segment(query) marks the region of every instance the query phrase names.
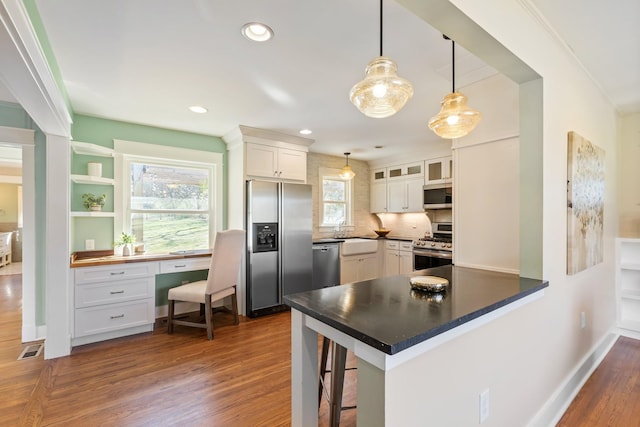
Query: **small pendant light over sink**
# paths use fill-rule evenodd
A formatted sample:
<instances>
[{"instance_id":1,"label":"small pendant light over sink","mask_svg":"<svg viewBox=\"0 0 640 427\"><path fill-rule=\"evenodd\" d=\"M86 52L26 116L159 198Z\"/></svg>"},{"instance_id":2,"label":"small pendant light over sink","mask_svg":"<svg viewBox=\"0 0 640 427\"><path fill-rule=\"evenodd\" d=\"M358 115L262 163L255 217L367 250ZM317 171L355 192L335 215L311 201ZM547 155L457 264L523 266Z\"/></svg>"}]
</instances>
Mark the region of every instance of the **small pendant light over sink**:
<instances>
[{"instance_id":1,"label":"small pendant light over sink","mask_svg":"<svg viewBox=\"0 0 640 427\"><path fill-rule=\"evenodd\" d=\"M350 101L366 116L374 118L383 118L391 116L400 110L413 95L412 85L406 80L397 75L397 65L392 59L383 56L382 50L383 32L383 2L380 0L380 56L373 59L366 67L364 80L353 86L350 92Z\"/></svg>"},{"instance_id":2,"label":"small pendant light over sink","mask_svg":"<svg viewBox=\"0 0 640 427\"><path fill-rule=\"evenodd\" d=\"M341 170L341 171L339 175L342 179L346 180L350 180L354 178L355 174L351 167L349 166L348 161L348 156L351 154L348 152L344 153L344 154L346 158L346 164Z\"/></svg>"},{"instance_id":3,"label":"small pendant light over sink","mask_svg":"<svg viewBox=\"0 0 640 427\"><path fill-rule=\"evenodd\" d=\"M447 94L441 102L441 111L435 116L430 119L428 124L429 128L442 138L448 139L459 138L465 136L472 131L481 120L481 113L468 107L467 104L467 99L465 95L455 90L455 43L452 39L452 93ZM442 35L447 40L451 39L445 35Z\"/></svg>"}]
</instances>

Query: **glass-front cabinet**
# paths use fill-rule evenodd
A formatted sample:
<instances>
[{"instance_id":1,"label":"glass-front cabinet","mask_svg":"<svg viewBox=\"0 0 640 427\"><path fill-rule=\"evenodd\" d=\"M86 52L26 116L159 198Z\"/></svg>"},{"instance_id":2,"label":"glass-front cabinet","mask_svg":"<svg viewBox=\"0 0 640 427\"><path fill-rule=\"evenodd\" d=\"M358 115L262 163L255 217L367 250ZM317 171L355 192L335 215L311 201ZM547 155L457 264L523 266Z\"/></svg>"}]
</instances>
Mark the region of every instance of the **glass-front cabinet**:
<instances>
[{"instance_id":1,"label":"glass-front cabinet","mask_svg":"<svg viewBox=\"0 0 640 427\"><path fill-rule=\"evenodd\" d=\"M425 163L426 174L425 177L425 185L452 182L453 178L453 163L452 156L445 157L428 160Z\"/></svg>"}]
</instances>

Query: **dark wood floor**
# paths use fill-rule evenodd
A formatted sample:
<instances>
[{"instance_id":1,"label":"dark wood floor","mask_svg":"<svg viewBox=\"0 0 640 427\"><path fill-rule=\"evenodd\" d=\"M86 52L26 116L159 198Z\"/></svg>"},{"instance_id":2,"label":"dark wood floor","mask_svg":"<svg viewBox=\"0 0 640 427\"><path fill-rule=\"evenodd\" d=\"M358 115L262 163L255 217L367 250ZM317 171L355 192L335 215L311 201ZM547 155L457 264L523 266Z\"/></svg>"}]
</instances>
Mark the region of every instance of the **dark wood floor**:
<instances>
[{"instance_id":1,"label":"dark wood floor","mask_svg":"<svg viewBox=\"0 0 640 427\"><path fill-rule=\"evenodd\" d=\"M625 337L620 337L612 349L587 381L557 425L561 427L588 426L605 426L636 427L640 426L640 341Z\"/></svg>"},{"instance_id":2,"label":"dark wood floor","mask_svg":"<svg viewBox=\"0 0 640 427\"><path fill-rule=\"evenodd\" d=\"M155 332L74 348L72 356L46 361L41 356L28 360L16 361L23 347L20 341L21 321L21 276L0 276L0 394L0 425L5 426L164 426L168 425L211 426L290 426L290 313L285 313L254 319L243 318L238 326L234 326L232 317L224 313L216 314L215 340L208 341L204 330L180 327L169 337L165 327L156 328ZM572 404L559 426L640 426L640 341L621 338ZM347 372L344 405L355 404L355 370ZM342 426L355 426L356 410L343 411ZM323 402L320 413L320 425L328 425L327 407ZM347 366L355 365L351 355Z\"/></svg>"}]
</instances>

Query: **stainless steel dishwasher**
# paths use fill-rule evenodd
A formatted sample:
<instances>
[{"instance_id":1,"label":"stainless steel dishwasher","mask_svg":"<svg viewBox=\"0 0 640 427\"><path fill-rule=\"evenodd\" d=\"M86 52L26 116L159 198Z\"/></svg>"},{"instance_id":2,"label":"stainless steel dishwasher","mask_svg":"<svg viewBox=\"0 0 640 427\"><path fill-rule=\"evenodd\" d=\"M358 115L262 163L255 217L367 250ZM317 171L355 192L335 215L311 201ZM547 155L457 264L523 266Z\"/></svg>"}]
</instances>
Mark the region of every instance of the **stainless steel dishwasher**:
<instances>
[{"instance_id":1,"label":"stainless steel dishwasher","mask_svg":"<svg viewBox=\"0 0 640 427\"><path fill-rule=\"evenodd\" d=\"M340 270L339 247L339 242L334 243L313 244L313 265L312 288L317 289L338 285L340 284Z\"/></svg>"}]
</instances>

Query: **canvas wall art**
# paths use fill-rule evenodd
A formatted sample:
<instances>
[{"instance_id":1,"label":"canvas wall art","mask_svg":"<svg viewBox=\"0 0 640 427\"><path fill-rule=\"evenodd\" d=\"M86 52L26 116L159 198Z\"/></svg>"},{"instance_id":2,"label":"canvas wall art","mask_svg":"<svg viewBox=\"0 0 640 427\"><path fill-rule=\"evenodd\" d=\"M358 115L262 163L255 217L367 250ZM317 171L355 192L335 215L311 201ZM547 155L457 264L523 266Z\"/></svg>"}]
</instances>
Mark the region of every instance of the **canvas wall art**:
<instances>
[{"instance_id":1,"label":"canvas wall art","mask_svg":"<svg viewBox=\"0 0 640 427\"><path fill-rule=\"evenodd\" d=\"M589 268L603 261L603 227L605 172L604 168L605 160L605 151L599 147L574 132L568 132L568 152L567 225L567 274L572 275Z\"/></svg>"}]
</instances>

